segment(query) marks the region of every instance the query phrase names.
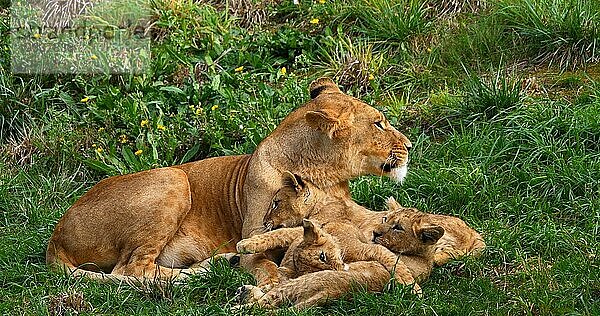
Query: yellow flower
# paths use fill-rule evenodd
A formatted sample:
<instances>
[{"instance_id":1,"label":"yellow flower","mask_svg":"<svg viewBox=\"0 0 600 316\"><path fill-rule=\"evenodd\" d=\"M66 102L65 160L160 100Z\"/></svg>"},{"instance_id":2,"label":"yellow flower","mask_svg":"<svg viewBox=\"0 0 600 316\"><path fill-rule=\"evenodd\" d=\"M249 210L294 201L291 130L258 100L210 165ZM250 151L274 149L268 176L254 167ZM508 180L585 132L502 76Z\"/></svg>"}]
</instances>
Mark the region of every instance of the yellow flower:
<instances>
[{"instance_id":1,"label":"yellow flower","mask_svg":"<svg viewBox=\"0 0 600 316\"><path fill-rule=\"evenodd\" d=\"M369 80L374 80L375 78L373 74L369 74L368 79Z\"/></svg>"},{"instance_id":2,"label":"yellow flower","mask_svg":"<svg viewBox=\"0 0 600 316\"><path fill-rule=\"evenodd\" d=\"M323 4L327 1L325 0L320 0L318 2L321 4Z\"/></svg>"},{"instance_id":3,"label":"yellow flower","mask_svg":"<svg viewBox=\"0 0 600 316\"><path fill-rule=\"evenodd\" d=\"M102 147L98 147L97 149L96 147L96 152L100 154L101 153L103 152L103 148Z\"/></svg>"},{"instance_id":4,"label":"yellow flower","mask_svg":"<svg viewBox=\"0 0 600 316\"><path fill-rule=\"evenodd\" d=\"M105 129L106 128L102 127L98 129L99 134L100 133L105 131Z\"/></svg>"},{"instance_id":5,"label":"yellow flower","mask_svg":"<svg viewBox=\"0 0 600 316\"><path fill-rule=\"evenodd\" d=\"M96 144L92 144L92 146L94 149L97 145Z\"/></svg>"},{"instance_id":6,"label":"yellow flower","mask_svg":"<svg viewBox=\"0 0 600 316\"><path fill-rule=\"evenodd\" d=\"M313 24L319 24L319 20L318 18L314 18L310 20L310 23Z\"/></svg>"},{"instance_id":7,"label":"yellow flower","mask_svg":"<svg viewBox=\"0 0 600 316\"><path fill-rule=\"evenodd\" d=\"M194 105L190 105L189 108L189 109L193 111L195 108L195 106Z\"/></svg>"},{"instance_id":8,"label":"yellow flower","mask_svg":"<svg viewBox=\"0 0 600 316\"><path fill-rule=\"evenodd\" d=\"M431 48L427 48L427 52L432 52L432 49Z\"/></svg>"},{"instance_id":9,"label":"yellow flower","mask_svg":"<svg viewBox=\"0 0 600 316\"><path fill-rule=\"evenodd\" d=\"M79 101L85 103L89 101L89 97L85 96L87 97L85 97Z\"/></svg>"},{"instance_id":10,"label":"yellow flower","mask_svg":"<svg viewBox=\"0 0 600 316\"><path fill-rule=\"evenodd\" d=\"M202 114L203 110L202 108L197 108L195 112L196 115L198 115Z\"/></svg>"},{"instance_id":11,"label":"yellow flower","mask_svg":"<svg viewBox=\"0 0 600 316\"><path fill-rule=\"evenodd\" d=\"M149 121L145 119L146 120L143 120L140 122L140 126L143 127L147 126L149 122Z\"/></svg>"},{"instance_id":12,"label":"yellow flower","mask_svg":"<svg viewBox=\"0 0 600 316\"><path fill-rule=\"evenodd\" d=\"M41 34L37 33L36 33L32 36L37 39L41 38Z\"/></svg>"},{"instance_id":13,"label":"yellow flower","mask_svg":"<svg viewBox=\"0 0 600 316\"><path fill-rule=\"evenodd\" d=\"M91 55L90 58L93 60L95 60L99 58L95 55Z\"/></svg>"},{"instance_id":14,"label":"yellow flower","mask_svg":"<svg viewBox=\"0 0 600 316\"><path fill-rule=\"evenodd\" d=\"M234 72L239 72L243 71L244 67L245 66L241 66L239 67L238 67L234 69L236 71Z\"/></svg>"},{"instance_id":15,"label":"yellow flower","mask_svg":"<svg viewBox=\"0 0 600 316\"><path fill-rule=\"evenodd\" d=\"M286 75L287 71L286 67L282 67L280 70L280 72L282 75Z\"/></svg>"},{"instance_id":16,"label":"yellow flower","mask_svg":"<svg viewBox=\"0 0 600 316\"><path fill-rule=\"evenodd\" d=\"M121 135L119 138L120 143L124 144L124 142L125 144L128 140L126 135Z\"/></svg>"},{"instance_id":17,"label":"yellow flower","mask_svg":"<svg viewBox=\"0 0 600 316\"><path fill-rule=\"evenodd\" d=\"M214 111L218 109L220 107L217 105L213 105L211 108L212 111Z\"/></svg>"},{"instance_id":18,"label":"yellow flower","mask_svg":"<svg viewBox=\"0 0 600 316\"><path fill-rule=\"evenodd\" d=\"M166 130L166 127L164 125L158 124L157 127L157 129L162 131Z\"/></svg>"},{"instance_id":19,"label":"yellow flower","mask_svg":"<svg viewBox=\"0 0 600 316\"><path fill-rule=\"evenodd\" d=\"M141 149L139 150L137 150L134 154L137 156L141 155L143 152Z\"/></svg>"}]
</instances>

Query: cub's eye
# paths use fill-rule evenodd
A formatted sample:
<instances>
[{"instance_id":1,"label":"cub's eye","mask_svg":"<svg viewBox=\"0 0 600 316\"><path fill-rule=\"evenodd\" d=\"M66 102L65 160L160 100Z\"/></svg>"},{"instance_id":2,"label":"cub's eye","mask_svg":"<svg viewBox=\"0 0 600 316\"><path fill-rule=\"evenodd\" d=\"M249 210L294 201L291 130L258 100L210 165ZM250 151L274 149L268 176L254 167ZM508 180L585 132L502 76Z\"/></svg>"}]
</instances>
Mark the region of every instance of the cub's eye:
<instances>
[{"instance_id":1,"label":"cub's eye","mask_svg":"<svg viewBox=\"0 0 600 316\"><path fill-rule=\"evenodd\" d=\"M383 217L382 218L382 223L386 223L387 221L387 217L385 216Z\"/></svg>"},{"instance_id":2,"label":"cub's eye","mask_svg":"<svg viewBox=\"0 0 600 316\"><path fill-rule=\"evenodd\" d=\"M385 127L384 129L383 121L378 121L373 124L379 129L379 130L384 131Z\"/></svg>"},{"instance_id":3,"label":"cub's eye","mask_svg":"<svg viewBox=\"0 0 600 316\"><path fill-rule=\"evenodd\" d=\"M319 257L320 261L325 262L326 262L327 258L326 259L326 255L322 250Z\"/></svg>"},{"instance_id":4,"label":"cub's eye","mask_svg":"<svg viewBox=\"0 0 600 316\"><path fill-rule=\"evenodd\" d=\"M271 209L273 210L277 208L278 208L280 201L278 200L273 200L272 202Z\"/></svg>"},{"instance_id":5,"label":"cub's eye","mask_svg":"<svg viewBox=\"0 0 600 316\"><path fill-rule=\"evenodd\" d=\"M307 204L309 199L310 199L311 193L309 189L308 188L304 194L304 201L302 201L306 204Z\"/></svg>"},{"instance_id":6,"label":"cub's eye","mask_svg":"<svg viewBox=\"0 0 600 316\"><path fill-rule=\"evenodd\" d=\"M395 225L391 228L395 231L399 232L404 231L403 227L400 225L397 224Z\"/></svg>"}]
</instances>

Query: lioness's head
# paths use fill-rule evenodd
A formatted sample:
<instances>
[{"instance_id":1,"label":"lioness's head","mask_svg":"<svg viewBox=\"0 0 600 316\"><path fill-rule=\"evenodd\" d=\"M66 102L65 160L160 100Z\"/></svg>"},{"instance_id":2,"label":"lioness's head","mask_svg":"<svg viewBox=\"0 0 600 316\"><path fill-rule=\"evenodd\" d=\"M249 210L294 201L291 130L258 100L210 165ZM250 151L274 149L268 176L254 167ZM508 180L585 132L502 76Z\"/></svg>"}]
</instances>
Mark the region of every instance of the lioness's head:
<instances>
[{"instance_id":1,"label":"lioness's head","mask_svg":"<svg viewBox=\"0 0 600 316\"><path fill-rule=\"evenodd\" d=\"M413 147L409 139L393 127L381 112L358 99L347 95L341 92L335 83L328 78L320 78L310 84L310 93L312 100L306 106L305 120L309 126L321 132L323 136L318 145L333 147L342 152L330 158L344 160L333 162L337 165L344 164L349 171L352 177L366 174L381 175L386 175L397 181L402 181L406 175L408 160L408 151Z\"/></svg>"},{"instance_id":2,"label":"lioness's head","mask_svg":"<svg viewBox=\"0 0 600 316\"><path fill-rule=\"evenodd\" d=\"M341 249L333 237L325 232L310 220L303 220L304 235L303 240L294 250L293 257L295 267L298 275L324 270L342 270L346 267L342 258Z\"/></svg>"},{"instance_id":3,"label":"lioness's head","mask_svg":"<svg viewBox=\"0 0 600 316\"><path fill-rule=\"evenodd\" d=\"M301 226L303 219L308 217L311 209L324 193L309 182L305 181L299 176L285 170L283 177L283 186L277 191L273 197L268 211L263 218L263 225L267 230L276 229L282 227L292 227Z\"/></svg>"},{"instance_id":4,"label":"lioness's head","mask_svg":"<svg viewBox=\"0 0 600 316\"><path fill-rule=\"evenodd\" d=\"M392 197L387 200L388 206L388 210L382 218L382 223L377 226L373 233L373 242L380 244L384 246L397 254L412 255L423 255L432 254L436 243L444 235L444 229L440 226L433 224L429 214L421 212L413 208L405 208L400 206Z\"/></svg>"}]
</instances>

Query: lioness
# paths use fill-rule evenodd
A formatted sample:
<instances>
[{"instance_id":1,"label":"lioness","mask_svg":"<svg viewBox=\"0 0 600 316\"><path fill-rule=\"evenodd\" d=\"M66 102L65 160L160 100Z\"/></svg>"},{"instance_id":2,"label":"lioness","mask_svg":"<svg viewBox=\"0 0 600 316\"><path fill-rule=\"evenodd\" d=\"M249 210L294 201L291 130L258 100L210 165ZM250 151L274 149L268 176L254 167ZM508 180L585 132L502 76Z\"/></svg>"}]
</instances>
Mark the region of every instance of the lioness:
<instances>
[{"instance_id":1,"label":"lioness","mask_svg":"<svg viewBox=\"0 0 600 316\"><path fill-rule=\"evenodd\" d=\"M310 85L310 101L287 116L275 130L259 144L253 154L211 158L177 166L150 170L132 174L112 177L101 181L80 198L60 219L48 244L46 259L49 265L73 271L79 267L88 270L146 278L170 278L182 276L182 272L196 272L186 268L209 257L212 253L231 252L239 240L264 231L262 220L274 193L281 185L281 173L286 169L314 183L317 187L334 196L349 198L348 180L363 175L385 175L400 181L406 174L410 141L388 123L383 114L361 101L342 93L329 78L320 78ZM260 283L277 282L277 265L263 255L242 256L240 264L250 270Z\"/></svg>"}]
</instances>

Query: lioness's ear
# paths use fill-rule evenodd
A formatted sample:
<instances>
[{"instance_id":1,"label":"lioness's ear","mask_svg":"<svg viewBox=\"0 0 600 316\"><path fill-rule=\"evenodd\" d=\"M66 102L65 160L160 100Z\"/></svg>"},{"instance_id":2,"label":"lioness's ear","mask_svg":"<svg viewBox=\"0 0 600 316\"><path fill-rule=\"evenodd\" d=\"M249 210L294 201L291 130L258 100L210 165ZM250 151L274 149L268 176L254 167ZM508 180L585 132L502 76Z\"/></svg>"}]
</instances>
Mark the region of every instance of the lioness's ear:
<instances>
[{"instance_id":1,"label":"lioness's ear","mask_svg":"<svg viewBox=\"0 0 600 316\"><path fill-rule=\"evenodd\" d=\"M342 93L337 86L330 78L326 77L322 77L315 80L311 83L309 87L310 95L311 99L315 98L319 95L323 93Z\"/></svg>"},{"instance_id":2,"label":"lioness's ear","mask_svg":"<svg viewBox=\"0 0 600 316\"><path fill-rule=\"evenodd\" d=\"M444 230L441 226L440 226L434 225L436 226L427 226L423 228L420 229L417 235L421 240L424 244L429 245L435 244L443 235L445 231Z\"/></svg>"},{"instance_id":3,"label":"lioness's ear","mask_svg":"<svg viewBox=\"0 0 600 316\"><path fill-rule=\"evenodd\" d=\"M387 198L386 201L387 210L392 211L403 207L396 201L394 197L391 196Z\"/></svg>"},{"instance_id":4,"label":"lioness's ear","mask_svg":"<svg viewBox=\"0 0 600 316\"><path fill-rule=\"evenodd\" d=\"M288 171L285 171L283 176L284 178L284 185L287 186L294 188L297 193L301 192L305 188L305 184L301 177Z\"/></svg>"},{"instance_id":5,"label":"lioness's ear","mask_svg":"<svg viewBox=\"0 0 600 316\"><path fill-rule=\"evenodd\" d=\"M349 135L349 129L352 124L354 114L347 112L340 114L336 111L332 109L321 109L316 111L307 111L305 118L307 122L310 126L327 134L330 138L337 137L343 137Z\"/></svg>"},{"instance_id":6,"label":"lioness's ear","mask_svg":"<svg viewBox=\"0 0 600 316\"><path fill-rule=\"evenodd\" d=\"M303 228L304 233L303 238L306 243L315 243L318 238L319 238L319 234L313 222L309 220L305 219L303 219Z\"/></svg>"}]
</instances>

